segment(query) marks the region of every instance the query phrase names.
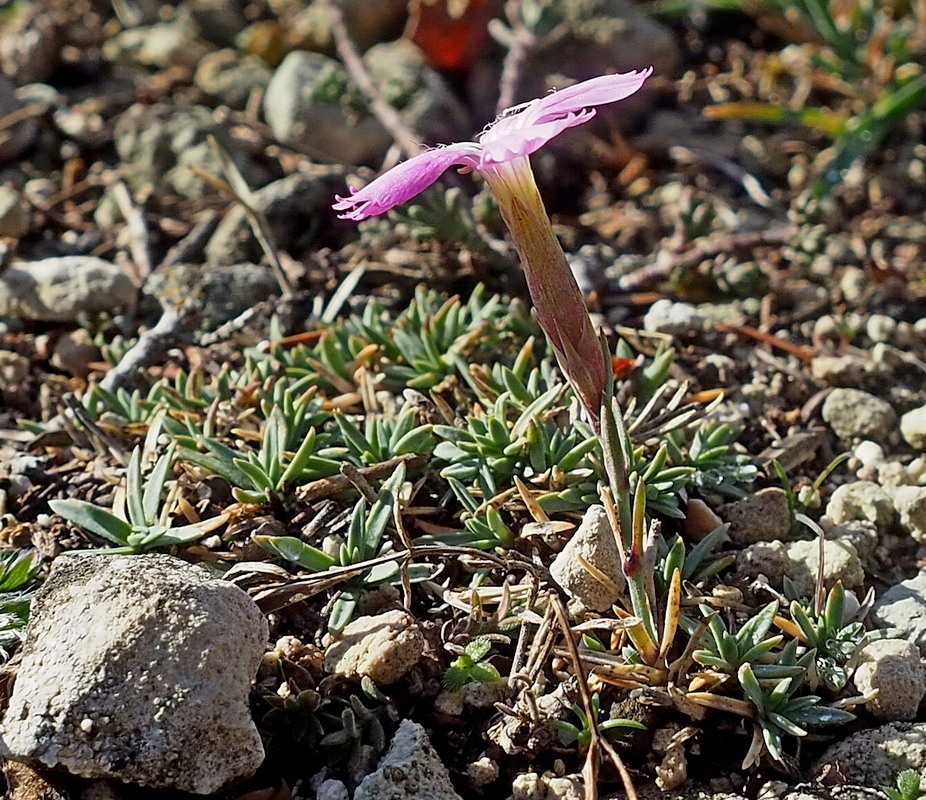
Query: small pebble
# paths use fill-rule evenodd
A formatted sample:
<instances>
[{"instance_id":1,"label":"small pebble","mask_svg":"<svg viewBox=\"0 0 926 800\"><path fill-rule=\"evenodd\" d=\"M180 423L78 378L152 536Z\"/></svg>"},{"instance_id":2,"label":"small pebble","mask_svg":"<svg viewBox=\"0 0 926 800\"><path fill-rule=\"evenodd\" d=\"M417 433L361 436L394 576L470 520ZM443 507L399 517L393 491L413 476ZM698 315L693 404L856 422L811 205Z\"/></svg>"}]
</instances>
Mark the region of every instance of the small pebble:
<instances>
[{"instance_id":1,"label":"small pebble","mask_svg":"<svg viewBox=\"0 0 926 800\"><path fill-rule=\"evenodd\" d=\"M837 525L856 520L866 520L874 523L880 532L885 532L895 518L895 509L890 497L878 484L867 481L858 481L837 487L826 506L826 515Z\"/></svg>"},{"instance_id":2,"label":"small pebble","mask_svg":"<svg viewBox=\"0 0 926 800\"><path fill-rule=\"evenodd\" d=\"M706 318L690 303L676 302L666 299L661 299L654 303L644 317L643 324L644 330L651 333L677 334L682 335L702 330Z\"/></svg>"},{"instance_id":3,"label":"small pebble","mask_svg":"<svg viewBox=\"0 0 926 800\"><path fill-rule=\"evenodd\" d=\"M874 441L866 440L858 444L853 452L854 457L858 459L861 464L866 467L872 466L883 461L885 453L882 447Z\"/></svg>"},{"instance_id":4,"label":"small pebble","mask_svg":"<svg viewBox=\"0 0 926 800\"><path fill-rule=\"evenodd\" d=\"M878 689L878 695L865 705L865 709L882 721L907 721L916 719L919 706L926 694L926 675L918 648L911 642L899 639L886 639L872 642L863 648L859 655L860 662L853 679L858 691L864 694Z\"/></svg>"},{"instance_id":5,"label":"small pebble","mask_svg":"<svg viewBox=\"0 0 926 800\"><path fill-rule=\"evenodd\" d=\"M912 447L918 450L926 451L926 404L908 412L901 417L900 424L900 429L903 439Z\"/></svg>"},{"instance_id":6,"label":"small pebble","mask_svg":"<svg viewBox=\"0 0 926 800\"><path fill-rule=\"evenodd\" d=\"M838 436L844 439L861 437L878 442L886 440L896 427L896 415L892 407L885 401L866 392L855 389L836 388L827 397L823 404L822 413L823 418Z\"/></svg>"}]
</instances>

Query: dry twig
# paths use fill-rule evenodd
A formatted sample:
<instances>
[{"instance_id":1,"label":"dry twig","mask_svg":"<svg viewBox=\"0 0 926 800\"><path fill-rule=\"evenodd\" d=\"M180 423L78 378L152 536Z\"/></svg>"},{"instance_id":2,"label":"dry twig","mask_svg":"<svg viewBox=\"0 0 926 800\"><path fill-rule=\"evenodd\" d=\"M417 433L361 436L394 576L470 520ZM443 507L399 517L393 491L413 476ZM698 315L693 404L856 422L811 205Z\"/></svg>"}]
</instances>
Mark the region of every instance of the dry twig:
<instances>
[{"instance_id":1,"label":"dry twig","mask_svg":"<svg viewBox=\"0 0 926 800\"><path fill-rule=\"evenodd\" d=\"M363 62L362 57L351 39L345 23L342 8L333 0L319 0L320 5L325 9L329 16L332 33L337 51L351 79L360 90L369 102L370 110L388 132L407 157L418 155L422 150L418 137L402 119L400 114L390 104L385 101Z\"/></svg>"}]
</instances>

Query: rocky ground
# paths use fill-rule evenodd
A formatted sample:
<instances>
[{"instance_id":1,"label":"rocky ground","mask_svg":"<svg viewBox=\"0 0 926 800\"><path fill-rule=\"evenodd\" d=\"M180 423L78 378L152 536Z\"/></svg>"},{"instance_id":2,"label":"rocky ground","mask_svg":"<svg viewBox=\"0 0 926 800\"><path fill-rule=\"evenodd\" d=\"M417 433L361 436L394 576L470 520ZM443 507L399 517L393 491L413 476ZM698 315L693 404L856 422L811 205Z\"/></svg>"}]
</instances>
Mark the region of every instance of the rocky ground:
<instances>
[{"instance_id":1,"label":"rocky ground","mask_svg":"<svg viewBox=\"0 0 926 800\"><path fill-rule=\"evenodd\" d=\"M630 3L625 0L342 0L113 0L15 0L0 7L0 748L7 798L181 798L192 794L240 800L508 797L518 800L639 796L754 798L884 797L903 770L926 770L926 280L925 9L921 2ZM607 501L603 448L582 421L546 349L496 206L475 176L453 174L408 207L359 225L336 218L332 198L428 144L469 139L502 109L594 75L651 66L656 72L643 91L533 156L539 185L596 323L605 329L646 506L646 558L658 653L640 644Z\"/></svg>"}]
</instances>

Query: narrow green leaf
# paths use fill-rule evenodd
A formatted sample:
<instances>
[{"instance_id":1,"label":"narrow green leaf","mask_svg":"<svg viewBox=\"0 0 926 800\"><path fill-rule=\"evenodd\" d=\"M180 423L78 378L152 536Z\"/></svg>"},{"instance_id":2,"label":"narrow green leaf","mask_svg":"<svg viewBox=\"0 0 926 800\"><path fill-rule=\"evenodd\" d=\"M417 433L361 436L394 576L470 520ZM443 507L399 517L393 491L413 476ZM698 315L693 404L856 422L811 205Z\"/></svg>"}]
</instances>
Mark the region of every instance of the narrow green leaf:
<instances>
[{"instance_id":1,"label":"narrow green leaf","mask_svg":"<svg viewBox=\"0 0 926 800\"><path fill-rule=\"evenodd\" d=\"M133 531L131 525L126 521L116 516L107 510L86 501L70 499L49 500L49 506L54 513L88 531L117 544L126 546Z\"/></svg>"},{"instance_id":2,"label":"narrow green leaf","mask_svg":"<svg viewBox=\"0 0 926 800\"><path fill-rule=\"evenodd\" d=\"M273 554L312 572L322 572L336 565L336 560L327 554L295 537L287 536L267 536L254 534L251 539L264 549Z\"/></svg>"}]
</instances>

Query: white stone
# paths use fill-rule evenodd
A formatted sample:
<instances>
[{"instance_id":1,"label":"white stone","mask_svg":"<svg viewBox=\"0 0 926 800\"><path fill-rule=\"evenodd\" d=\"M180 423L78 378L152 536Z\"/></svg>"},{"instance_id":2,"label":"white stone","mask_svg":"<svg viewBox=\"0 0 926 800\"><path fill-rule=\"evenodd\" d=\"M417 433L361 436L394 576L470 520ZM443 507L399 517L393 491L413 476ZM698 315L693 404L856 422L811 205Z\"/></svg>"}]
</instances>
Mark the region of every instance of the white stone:
<instances>
[{"instance_id":1,"label":"white stone","mask_svg":"<svg viewBox=\"0 0 926 800\"><path fill-rule=\"evenodd\" d=\"M853 452L853 454L863 466L868 467L873 466L883 461L885 456L883 448L876 442L866 440L859 443Z\"/></svg>"},{"instance_id":2,"label":"white stone","mask_svg":"<svg viewBox=\"0 0 926 800\"><path fill-rule=\"evenodd\" d=\"M798 593L806 597L812 596L815 586L819 560L819 542L814 541L782 542L761 542L750 545L736 555L736 573L752 580L763 574L773 586L780 587L785 576L793 582ZM830 588L839 580L847 589L863 585L864 573L861 562L853 546L844 540L827 540L824 544L824 584Z\"/></svg>"},{"instance_id":3,"label":"white stone","mask_svg":"<svg viewBox=\"0 0 926 800\"><path fill-rule=\"evenodd\" d=\"M895 509L890 497L878 484L867 481L856 481L837 488L828 502L825 514L837 525L856 520L866 520L875 524L880 533L884 533L895 519Z\"/></svg>"},{"instance_id":4,"label":"white stone","mask_svg":"<svg viewBox=\"0 0 926 800\"><path fill-rule=\"evenodd\" d=\"M903 439L913 448L926 451L926 406L922 406L908 412L901 417L900 424L900 429Z\"/></svg>"},{"instance_id":5,"label":"white stone","mask_svg":"<svg viewBox=\"0 0 926 800\"><path fill-rule=\"evenodd\" d=\"M817 779L828 775L839 775L841 781L860 786L870 787L893 786L897 775L903 769L914 769L926 780L926 723L889 723L877 728L866 728L839 740L828 748L813 768L813 774Z\"/></svg>"},{"instance_id":6,"label":"white stone","mask_svg":"<svg viewBox=\"0 0 926 800\"><path fill-rule=\"evenodd\" d=\"M102 259L90 256L66 256L31 262L15 262L0 275L0 314L33 321L72 322L82 313L114 312L134 305L137 291L129 277L117 266Z\"/></svg>"},{"instance_id":7,"label":"white stone","mask_svg":"<svg viewBox=\"0 0 926 800\"><path fill-rule=\"evenodd\" d=\"M900 486L894 492L893 496L894 504L899 515L900 524L913 538L922 543L926 543L926 486Z\"/></svg>"},{"instance_id":8,"label":"white stone","mask_svg":"<svg viewBox=\"0 0 926 800\"><path fill-rule=\"evenodd\" d=\"M644 317L643 324L644 330L651 333L680 334L687 334L703 329L706 319L696 307L688 303L674 301L667 299L661 299L654 303Z\"/></svg>"},{"instance_id":9,"label":"white stone","mask_svg":"<svg viewBox=\"0 0 926 800\"><path fill-rule=\"evenodd\" d=\"M349 792L346 786L342 781L334 779L327 779L320 784L316 793L316 800L350 800Z\"/></svg>"},{"instance_id":10,"label":"white stone","mask_svg":"<svg viewBox=\"0 0 926 800\"><path fill-rule=\"evenodd\" d=\"M891 342L897 328L897 323L895 319L886 315L878 314L872 314L869 318L866 324L866 332L869 339L873 342Z\"/></svg>"}]
</instances>

